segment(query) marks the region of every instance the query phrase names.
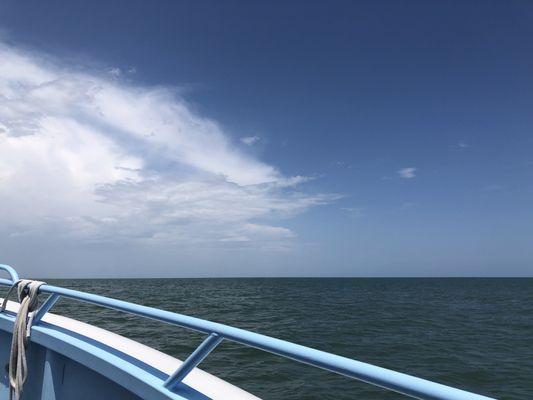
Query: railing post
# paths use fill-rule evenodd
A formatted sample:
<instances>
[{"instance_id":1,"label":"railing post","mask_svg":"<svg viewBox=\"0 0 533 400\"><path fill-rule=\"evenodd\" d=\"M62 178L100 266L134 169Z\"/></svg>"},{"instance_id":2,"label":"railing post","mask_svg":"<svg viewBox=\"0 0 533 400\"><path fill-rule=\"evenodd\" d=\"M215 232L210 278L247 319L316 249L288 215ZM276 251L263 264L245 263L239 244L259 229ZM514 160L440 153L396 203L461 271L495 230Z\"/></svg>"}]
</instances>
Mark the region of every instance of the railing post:
<instances>
[{"instance_id":1,"label":"railing post","mask_svg":"<svg viewBox=\"0 0 533 400\"><path fill-rule=\"evenodd\" d=\"M43 303L35 313L33 317L33 324L37 324L44 316L55 304L60 298L60 295L56 294L51 294Z\"/></svg>"},{"instance_id":2,"label":"railing post","mask_svg":"<svg viewBox=\"0 0 533 400\"><path fill-rule=\"evenodd\" d=\"M216 333L211 333L181 365L165 382L164 385L167 388L171 388L180 382L198 365L214 350L223 339L223 337Z\"/></svg>"}]
</instances>

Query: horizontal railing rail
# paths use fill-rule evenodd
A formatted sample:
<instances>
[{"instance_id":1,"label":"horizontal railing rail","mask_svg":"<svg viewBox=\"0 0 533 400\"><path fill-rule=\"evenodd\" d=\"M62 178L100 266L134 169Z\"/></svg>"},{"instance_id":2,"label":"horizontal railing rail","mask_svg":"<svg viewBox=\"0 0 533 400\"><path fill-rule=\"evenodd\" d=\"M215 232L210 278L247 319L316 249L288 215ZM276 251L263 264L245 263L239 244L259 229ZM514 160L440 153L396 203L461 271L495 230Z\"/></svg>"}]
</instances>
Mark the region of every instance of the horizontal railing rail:
<instances>
[{"instance_id":1,"label":"horizontal railing rail","mask_svg":"<svg viewBox=\"0 0 533 400\"><path fill-rule=\"evenodd\" d=\"M46 293L51 295L36 312L34 319L34 325L50 310L60 297L69 298L112 309L160 321L207 334L208 336L199 346L164 383L165 387L171 389L180 382L223 340L228 340L330 371L415 398L426 400L491 400L491 398L373 365L256 333L214 322L102 296L46 284L40 287L39 293ZM0 285L9 286L19 279L16 270L0 263L0 268L9 272L12 280L0 279Z\"/></svg>"}]
</instances>

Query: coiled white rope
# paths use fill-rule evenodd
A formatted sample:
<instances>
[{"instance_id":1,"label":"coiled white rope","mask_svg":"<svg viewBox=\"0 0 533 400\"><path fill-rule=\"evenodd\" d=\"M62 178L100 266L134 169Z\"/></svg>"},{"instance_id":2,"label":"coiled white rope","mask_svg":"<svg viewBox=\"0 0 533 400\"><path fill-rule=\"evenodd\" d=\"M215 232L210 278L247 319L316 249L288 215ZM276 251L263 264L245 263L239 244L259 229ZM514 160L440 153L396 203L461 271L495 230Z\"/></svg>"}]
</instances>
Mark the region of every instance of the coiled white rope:
<instances>
[{"instance_id":1,"label":"coiled white rope","mask_svg":"<svg viewBox=\"0 0 533 400\"><path fill-rule=\"evenodd\" d=\"M9 366L10 400L19 400L22 394L24 384L28 376L26 353L33 320L33 311L38 307L38 288L46 282L27 280L21 280L14 282L3 301L0 312L3 312L7 306L8 298L12 291L17 287L17 293L20 304L14 325Z\"/></svg>"}]
</instances>

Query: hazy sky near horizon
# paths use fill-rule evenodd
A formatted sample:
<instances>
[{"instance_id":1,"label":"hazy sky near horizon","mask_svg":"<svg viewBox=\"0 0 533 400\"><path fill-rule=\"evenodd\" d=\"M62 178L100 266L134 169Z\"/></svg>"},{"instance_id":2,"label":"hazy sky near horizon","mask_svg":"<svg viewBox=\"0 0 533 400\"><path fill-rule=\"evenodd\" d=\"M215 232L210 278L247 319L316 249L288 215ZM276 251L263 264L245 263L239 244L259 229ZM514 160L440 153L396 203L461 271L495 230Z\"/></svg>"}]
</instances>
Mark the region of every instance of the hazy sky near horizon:
<instances>
[{"instance_id":1,"label":"hazy sky near horizon","mask_svg":"<svg viewBox=\"0 0 533 400\"><path fill-rule=\"evenodd\" d=\"M472 1L450 2L404 1L263 2L255 1L91 1L8 1L0 2L0 262L14 265L23 275L35 277L178 276L532 276L533 267L533 3L524 1Z\"/></svg>"}]
</instances>

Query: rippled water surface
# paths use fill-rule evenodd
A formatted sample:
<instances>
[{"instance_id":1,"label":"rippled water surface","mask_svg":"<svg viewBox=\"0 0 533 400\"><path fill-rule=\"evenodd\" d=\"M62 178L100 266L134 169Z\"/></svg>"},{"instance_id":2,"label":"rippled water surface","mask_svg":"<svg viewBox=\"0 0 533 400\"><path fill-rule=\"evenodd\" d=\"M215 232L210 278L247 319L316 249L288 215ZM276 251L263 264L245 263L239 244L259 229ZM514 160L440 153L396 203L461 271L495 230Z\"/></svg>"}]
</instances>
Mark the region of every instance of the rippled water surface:
<instances>
[{"instance_id":1,"label":"rippled water surface","mask_svg":"<svg viewBox=\"0 0 533 400\"><path fill-rule=\"evenodd\" d=\"M175 279L111 280L56 280L51 283L199 317L255 331L483 394L504 399L533 399L533 279ZM232 343L224 343L202 364L202 368L265 399L398 399L403 397L368 385ZM103 327L183 359L199 344L203 336L184 329L68 300L61 300L54 311Z\"/></svg>"}]
</instances>

